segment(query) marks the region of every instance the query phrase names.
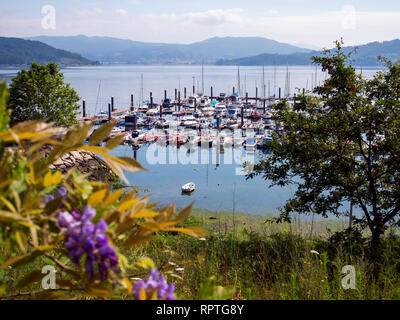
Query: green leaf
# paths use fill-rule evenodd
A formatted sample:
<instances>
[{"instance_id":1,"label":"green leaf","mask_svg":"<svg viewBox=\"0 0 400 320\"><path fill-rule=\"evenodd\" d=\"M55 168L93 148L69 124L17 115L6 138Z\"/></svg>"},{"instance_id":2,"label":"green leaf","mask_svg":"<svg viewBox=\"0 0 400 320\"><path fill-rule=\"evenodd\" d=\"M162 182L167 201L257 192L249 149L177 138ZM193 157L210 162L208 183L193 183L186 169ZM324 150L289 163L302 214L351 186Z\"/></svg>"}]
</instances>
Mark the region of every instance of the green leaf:
<instances>
[{"instance_id":1,"label":"green leaf","mask_svg":"<svg viewBox=\"0 0 400 320\"><path fill-rule=\"evenodd\" d=\"M45 275L39 270L36 270L26 275L21 279L17 282L16 288L19 289L29 286L34 283L37 282L41 281Z\"/></svg>"},{"instance_id":2,"label":"green leaf","mask_svg":"<svg viewBox=\"0 0 400 320\"><path fill-rule=\"evenodd\" d=\"M45 257L44 256L43 261L46 265L51 265L56 266L55 262L51 259L47 257Z\"/></svg>"},{"instance_id":3,"label":"green leaf","mask_svg":"<svg viewBox=\"0 0 400 320\"><path fill-rule=\"evenodd\" d=\"M110 138L107 142L105 147L108 149L112 150L113 149L120 145L121 145L124 140L124 135L117 135L117 136Z\"/></svg>"},{"instance_id":4,"label":"green leaf","mask_svg":"<svg viewBox=\"0 0 400 320\"><path fill-rule=\"evenodd\" d=\"M150 270L154 268L155 268L155 266L154 261L147 257L143 257L139 259L139 261L135 264L139 267L145 269Z\"/></svg>"},{"instance_id":5,"label":"green leaf","mask_svg":"<svg viewBox=\"0 0 400 320\"><path fill-rule=\"evenodd\" d=\"M91 146L95 146L104 141L110 134L115 125L115 123L110 122L100 127L100 128L93 132L93 133L89 141L89 145Z\"/></svg>"},{"instance_id":6,"label":"green leaf","mask_svg":"<svg viewBox=\"0 0 400 320\"><path fill-rule=\"evenodd\" d=\"M92 283L88 285L88 286L86 289L87 293L92 296L100 298L107 297L111 296L112 290L104 285L100 284Z\"/></svg>"}]
</instances>

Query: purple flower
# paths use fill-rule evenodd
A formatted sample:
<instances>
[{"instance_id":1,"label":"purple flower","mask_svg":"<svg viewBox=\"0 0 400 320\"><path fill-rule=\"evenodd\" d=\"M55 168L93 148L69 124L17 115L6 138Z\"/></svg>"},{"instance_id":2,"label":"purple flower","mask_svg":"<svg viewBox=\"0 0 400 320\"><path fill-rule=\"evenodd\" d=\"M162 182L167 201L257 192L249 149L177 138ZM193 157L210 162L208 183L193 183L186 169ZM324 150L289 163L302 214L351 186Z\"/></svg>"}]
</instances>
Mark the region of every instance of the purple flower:
<instances>
[{"instance_id":1,"label":"purple flower","mask_svg":"<svg viewBox=\"0 0 400 320\"><path fill-rule=\"evenodd\" d=\"M66 200L67 193L67 189L65 187L61 187L57 192L55 198L53 195L49 194L43 196L42 198L43 200L41 204L43 206L45 206L50 202L56 199L61 198L64 200ZM65 206L62 203L61 208Z\"/></svg>"},{"instance_id":2,"label":"purple flower","mask_svg":"<svg viewBox=\"0 0 400 320\"><path fill-rule=\"evenodd\" d=\"M50 202L54 200L54 196L53 196L49 194L46 195L42 197L43 200L41 204L43 206L45 206Z\"/></svg>"},{"instance_id":3,"label":"purple flower","mask_svg":"<svg viewBox=\"0 0 400 320\"><path fill-rule=\"evenodd\" d=\"M60 212L58 216L58 223L60 228L67 228L74 223L76 223L76 222L73 216L68 212Z\"/></svg>"},{"instance_id":4,"label":"purple flower","mask_svg":"<svg viewBox=\"0 0 400 320\"><path fill-rule=\"evenodd\" d=\"M96 214L96 210L94 209L90 206L86 206L83 211L83 216L82 214L81 220L84 222L86 222L94 218Z\"/></svg>"},{"instance_id":5,"label":"purple flower","mask_svg":"<svg viewBox=\"0 0 400 320\"><path fill-rule=\"evenodd\" d=\"M143 289L149 296L156 290L157 294L157 299L175 300L174 293L175 287L173 283L168 284L165 280L163 276L159 274L158 270L155 267L150 273L149 277L147 279L138 281L132 288L132 295L138 300L140 300L140 294Z\"/></svg>"},{"instance_id":6,"label":"purple flower","mask_svg":"<svg viewBox=\"0 0 400 320\"><path fill-rule=\"evenodd\" d=\"M95 273L96 265L102 281L104 281L108 278L110 269L117 271L118 259L115 249L109 245L108 240L105 234L108 227L105 221L101 219L97 225L90 221L96 216L96 210L86 205L81 216L75 209L72 213L66 212L60 212L58 216L58 224L61 229L66 229L66 236L65 245L68 250L70 257L75 264L79 265L83 256L85 255L85 267L88 274L93 277Z\"/></svg>"},{"instance_id":7,"label":"purple flower","mask_svg":"<svg viewBox=\"0 0 400 320\"><path fill-rule=\"evenodd\" d=\"M61 187L56 194L56 198L58 198L65 197L67 194L67 189L65 187Z\"/></svg>"}]
</instances>

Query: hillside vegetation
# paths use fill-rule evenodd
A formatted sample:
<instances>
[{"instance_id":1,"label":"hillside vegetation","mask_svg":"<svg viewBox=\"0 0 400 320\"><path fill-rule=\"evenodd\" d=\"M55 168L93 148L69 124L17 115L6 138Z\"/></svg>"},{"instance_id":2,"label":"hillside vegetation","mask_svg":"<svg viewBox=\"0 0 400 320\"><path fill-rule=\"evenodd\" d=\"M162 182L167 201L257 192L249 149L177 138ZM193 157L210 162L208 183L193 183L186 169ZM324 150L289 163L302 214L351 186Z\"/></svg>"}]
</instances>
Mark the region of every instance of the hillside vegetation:
<instances>
[{"instance_id":1,"label":"hillside vegetation","mask_svg":"<svg viewBox=\"0 0 400 320\"><path fill-rule=\"evenodd\" d=\"M46 64L50 62L55 62L61 66L71 66L94 65L96 63L77 54L54 48L46 44L36 41L25 40L16 38L12 38L0 37L0 65L5 66L25 66L30 65L34 62L41 64Z\"/></svg>"}]
</instances>

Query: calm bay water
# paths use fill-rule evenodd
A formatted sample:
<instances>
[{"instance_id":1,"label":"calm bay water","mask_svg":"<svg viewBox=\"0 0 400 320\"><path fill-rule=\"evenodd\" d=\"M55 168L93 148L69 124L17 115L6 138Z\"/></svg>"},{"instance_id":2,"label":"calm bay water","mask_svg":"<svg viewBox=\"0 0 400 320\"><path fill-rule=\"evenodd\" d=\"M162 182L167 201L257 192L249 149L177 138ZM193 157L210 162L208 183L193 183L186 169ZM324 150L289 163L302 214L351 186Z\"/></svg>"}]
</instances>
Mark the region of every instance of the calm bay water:
<instances>
[{"instance_id":1,"label":"calm bay water","mask_svg":"<svg viewBox=\"0 0 400 320\"><path fill-rule=\"evenodd\" d=\"M232 211L266 215L277 214L277 207L283 206L285 202L295 191L294 187L268 188L268 183L260 177L246 182L244 176L235 174L238 164L226 164L225 155L220 155L220 166L216 165L211 153L209 164L153 164L148 162L148 147L140 147L136 154L137 159L148 171L134 174L126 173L131 184L139 187L142 194L151 194L151 200L164 204L169 204L176 200L178 207L183 207L195 201L195 207L216 211ZM201 66L101 66L63 69L65 78L86 102L89 113L94 114L106 109L112 95L114 96L117 109L130 107L130 95L134 94L135 104L139 103L141 88L141 74L143 74L143 85L144 99L148 99L151 91L156 102L160 102L164 94L164 90L168 90L168 96L172 97L176 87L183 97L184 86L191 93L194 80L196 91L202 91ZM204 66L204 93L210 95L210 87L214 86L214 94L232 92L232 87L237 87L238 72L237 67L225 66ZM243 92L248 91L250 96L254 96L257 86L260 97L262 93L262 67L240 67L240 81ZM290 79L290 93L295 93L297 88L310 89L312 83L315 83L315 67L302 67L289 67ZM286 67L278 67L276 74L276 86L274 90L274 67L265 67L266 93L277 94L280 86L285 91ZM190 196L181 196L181 186L189 182L196 182L196 192ZM116 154L134 157L134 152L130 146L119 146L116 151ZM18 70L12 69L1 69L0 77L10 80ZM363 76L370 77L378 70L374 68L363 69ZM317 71L317 84L323 81L327 75ZM170 153L169 148L165 148L163 152Z\"/></svg>"},{"instance_id":2,"label":"calm bay water","mask_svg":"<svg viewBox=\"0 0 400 320\"><path fill-rule=\"evenodd\" d=\"M210 151L204 159L200 154L195 155L198 164L172 164L170 160L165 164L154 164L150 157L154 154L147 145L139 149L136 153L137 160L150 171L138 173L127 173L127 177L132 184L140 187L142 194L151 193L152 199L163 205L176 200L178 207L183 207L195 201L195 207L215 211L225 211L246 212L265 215L271 215L277 213L276 209L284 203L292 193L292 187L281 188L279 187L268 189L266 182L260 178L247 181L243 175L237 175L235 171L240 170L240 164L236 163L228 153L220 154L218 162L216 153ZM178 152L185 153L186 148L182 147L176 152L176 148L164 147L160 151L166 155L158 155L161 159L165 156L168 160ZM196 190L191 196L181 195L181 186L192 181L196 184ZM134 152L130 146L121 146L116 150L119 155L134 157ZM208 164L203 160L208 158Z\"/></svg>"}]
</instances>

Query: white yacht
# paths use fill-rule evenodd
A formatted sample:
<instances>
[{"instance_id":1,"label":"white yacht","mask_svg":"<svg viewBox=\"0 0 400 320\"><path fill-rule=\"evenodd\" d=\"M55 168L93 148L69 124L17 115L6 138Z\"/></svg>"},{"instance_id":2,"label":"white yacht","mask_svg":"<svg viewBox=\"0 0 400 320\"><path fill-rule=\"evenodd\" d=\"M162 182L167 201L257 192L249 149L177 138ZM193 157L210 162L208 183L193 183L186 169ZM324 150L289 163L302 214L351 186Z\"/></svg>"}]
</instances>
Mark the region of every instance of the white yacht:
<instances>
[{"instance_id":1,"label":"white yacht","mask_svg":"<svg viewBox=\"0 0 400 320\"><path fill-rule=\"evenodd\" d=\"M198 122L194 116L186 116L188 117L184 117L183 122L183 126L187 128L197 128L198 126Z\"/></svg>"},{"instance_id":2,"label":"white yacht","mask_svg":"<svg viewBox=\"0 0 400 320\"><path fill-rule=\"evenodd\" d=\"M181 189L183 194L184 193L191 193L195 191L195 183L191 182L192 183L185 184Z\"/></svg>"},{"instance_id":3,"label":"white yacht","mask_svg":"<svg viewBox=\"0 0 400 320\"><path fill-rule=\"evenodd\" d=\"M215 107L215 111L217 114L221 114L227 111L226 105L224 104L217 104Z\"/></svg>"}]
</instances>

